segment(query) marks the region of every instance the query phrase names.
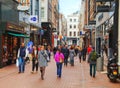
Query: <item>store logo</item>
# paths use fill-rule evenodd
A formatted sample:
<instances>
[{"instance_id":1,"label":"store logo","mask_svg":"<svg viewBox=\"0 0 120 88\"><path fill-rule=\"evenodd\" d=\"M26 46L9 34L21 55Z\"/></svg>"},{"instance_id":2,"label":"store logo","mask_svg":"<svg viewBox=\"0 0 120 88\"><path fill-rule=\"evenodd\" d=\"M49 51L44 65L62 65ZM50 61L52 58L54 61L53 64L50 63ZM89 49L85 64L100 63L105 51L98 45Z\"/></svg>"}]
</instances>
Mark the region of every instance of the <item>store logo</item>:
<instances>
[{"instance_id":1,"label":"store logo","mask_svg":"<svg viewBox=\"0 0 120 88\"><path fill-rule=\"evenodd\" d=\"M38 16L36 15L31 15L29 18L29 22L32 23L38 23Z\"/></svg>"}]
</instances>

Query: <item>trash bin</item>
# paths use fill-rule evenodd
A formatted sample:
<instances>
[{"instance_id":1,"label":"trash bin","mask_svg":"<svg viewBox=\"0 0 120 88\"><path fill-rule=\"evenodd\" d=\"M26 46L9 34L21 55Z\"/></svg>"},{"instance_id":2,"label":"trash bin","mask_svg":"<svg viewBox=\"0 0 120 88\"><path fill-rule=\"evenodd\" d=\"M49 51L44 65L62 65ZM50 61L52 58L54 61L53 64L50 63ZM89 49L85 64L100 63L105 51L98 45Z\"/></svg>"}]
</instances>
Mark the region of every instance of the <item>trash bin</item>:
<instances>
[{"instance_id":1,"label":"trash bin","mask_svg":"<svg viewBox=\"0 0 120 88\"><path fill-rule=\"evenodd\" d=\"M104 63L103 65L104 61L103 63L103 57L99 57L97 60L97 62L96 66L97 64L96 69L98 71L103 71L103 67Z\"/></svg>"}]
</instances>

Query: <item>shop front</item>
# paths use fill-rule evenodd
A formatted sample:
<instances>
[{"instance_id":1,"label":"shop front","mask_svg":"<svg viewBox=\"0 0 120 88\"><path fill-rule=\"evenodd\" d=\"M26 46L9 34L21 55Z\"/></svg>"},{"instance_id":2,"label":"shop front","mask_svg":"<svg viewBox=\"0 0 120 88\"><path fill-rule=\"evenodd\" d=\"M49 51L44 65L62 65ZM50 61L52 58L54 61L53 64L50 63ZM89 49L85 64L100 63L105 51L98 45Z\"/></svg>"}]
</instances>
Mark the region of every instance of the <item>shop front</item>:
<instances>
[{"instance_id":1,"label":"shop front","mask_svg":"<svg viewBox=\"0 0 120 88\"><path fill-rule=\"evenodd\" d=\"M30 32L31 30L30 35L30 39L34 44L35 45L39 45L41 41L40 38L41 40L40 32L40 28L36 27L37 26L30 25Z\"/></svg>"},{"instance_id":2,"label":"shop front","mask_svg":"<svg viewBox=\"0 0 120 88\"><path fill-rule=\"evenodd\" d=\"M0 30L2 30L0 33L0 39L1 37L0 41L1 45L0 43L0 48L2 49L0 53L0 57L1 55L0 60L0 67L2 67L6 65L11 65L9 64L15 63L17 56L17 52L20 46L21 42L24 42L24 38L28 38L27 37L24 32L24 28L18 25L17 25L10 23L4 22L6 23L1 23L0 26Z\"/></svg>"}]
</instances>

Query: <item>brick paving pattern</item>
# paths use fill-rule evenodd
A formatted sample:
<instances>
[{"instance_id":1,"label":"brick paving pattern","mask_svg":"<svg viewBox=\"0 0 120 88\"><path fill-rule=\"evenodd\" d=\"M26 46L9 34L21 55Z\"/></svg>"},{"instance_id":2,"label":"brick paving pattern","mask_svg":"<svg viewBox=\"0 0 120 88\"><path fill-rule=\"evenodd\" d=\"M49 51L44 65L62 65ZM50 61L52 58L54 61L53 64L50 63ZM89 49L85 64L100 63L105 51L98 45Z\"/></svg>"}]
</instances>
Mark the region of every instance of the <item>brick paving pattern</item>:
<instances>
[{"instance_id":1,"label":"brick paving pattern","mask_svg":"<svg viewBox=\"0 0 120 88\"><path fill-rule=\"evenodd\" d=\"M105 73L97 72L96 78L93 78L89 76L89 64L86 62L79 63L79 62L78 58L75 58L75 65L76 66L72 67L69 65L66 67L63 66L63 71L62 76L61 78L57 78L56 73L56 65L53 59L51 61L46 69L45 79L43 80L41 80L40 76L40 72L32 74L31 73L31 64L27 64L26 67L25 73L18 74L18 68L14 65L8 66L1 69L0 70L0 88L120 88L120 83L114 83L110 82Z\"/></svg>"}]
</instances>

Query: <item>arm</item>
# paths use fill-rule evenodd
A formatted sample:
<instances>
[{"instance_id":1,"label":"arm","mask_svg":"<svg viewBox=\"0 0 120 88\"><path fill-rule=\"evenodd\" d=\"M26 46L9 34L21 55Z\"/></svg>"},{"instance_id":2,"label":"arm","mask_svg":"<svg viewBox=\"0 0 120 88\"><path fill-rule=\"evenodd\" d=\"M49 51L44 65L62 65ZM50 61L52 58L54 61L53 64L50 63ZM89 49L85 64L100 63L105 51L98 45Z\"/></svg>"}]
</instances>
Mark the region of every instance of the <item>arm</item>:
<instances>
[{"instance_id":1,"label":"arm","mask_svg":"<svg viewBox=\"0 0 120 88\"><path fill-rule=\"evenodd\" d=\"M29 52L27 48L26 49L26 53L25 57L27 57Z\"/></svg>"},{"instance_id":2,"label":"arm","mask_svg":"<svg viewBox=\"0 0 120 88\"><path fill-rule=\"evenodd\" d=\"M20 49L18 49L17 59L18 57L19 59L20 53Z\"/></svg>"}]
</instances>

